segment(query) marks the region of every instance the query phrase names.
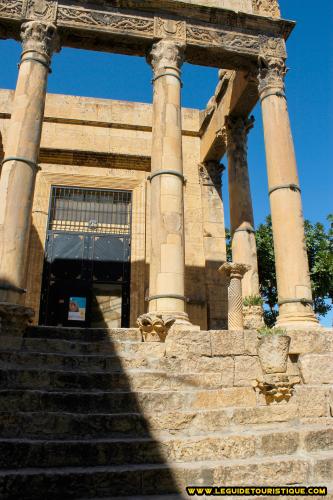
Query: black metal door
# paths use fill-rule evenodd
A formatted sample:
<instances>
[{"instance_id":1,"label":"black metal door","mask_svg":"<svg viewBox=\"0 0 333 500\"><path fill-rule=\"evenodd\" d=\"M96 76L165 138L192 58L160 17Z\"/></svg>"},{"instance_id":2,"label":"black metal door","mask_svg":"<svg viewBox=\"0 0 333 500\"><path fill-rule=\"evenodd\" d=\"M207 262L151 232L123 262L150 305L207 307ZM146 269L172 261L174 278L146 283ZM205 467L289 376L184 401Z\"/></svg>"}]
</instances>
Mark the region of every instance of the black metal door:
<instances>
[{"instance_id":1,"label":"black metal door","mask_svg":"<svg viewBox=\"0 0 333 500\"><path fill-rule=\"evenodd\" d=\"M126 191L112 191L53 187L52 192L46 245L40 315L40 324L52 325L96 327L121 326L129 326L130 259L131 193Z\"/></svg>"}]
</instances>

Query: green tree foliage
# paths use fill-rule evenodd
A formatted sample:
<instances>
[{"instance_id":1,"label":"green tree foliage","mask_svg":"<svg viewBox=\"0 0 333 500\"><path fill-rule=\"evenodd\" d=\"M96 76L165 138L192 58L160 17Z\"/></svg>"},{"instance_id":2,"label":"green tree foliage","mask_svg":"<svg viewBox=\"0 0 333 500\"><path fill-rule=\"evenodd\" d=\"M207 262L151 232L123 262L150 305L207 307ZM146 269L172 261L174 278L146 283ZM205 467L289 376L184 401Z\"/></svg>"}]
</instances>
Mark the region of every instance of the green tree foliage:
<instances>
[{"instance_id":1,"label":"green tree foliage","mask_svg":"<svg viewBox=\"0 0 333 500\"><path fill-rule=\"evenodd\" d=\"M333 300L333 215L329 215L327 219L331 225L327 232L324 226L320 223L313 224L307 220L305 222L305 236L309 265L315 313L324 317L333 306L328 302ZM265 322L269 327L275 323L277 315L277 304L278 300L277 291L271 217L267 216L264 224L259 226L256 232L256 239L258 259L258 265L260 288L260 292L265 304ZM231 260L231 245L230 234L228 230L227 235L227 255Z\"/></svg>"}]
</instances>

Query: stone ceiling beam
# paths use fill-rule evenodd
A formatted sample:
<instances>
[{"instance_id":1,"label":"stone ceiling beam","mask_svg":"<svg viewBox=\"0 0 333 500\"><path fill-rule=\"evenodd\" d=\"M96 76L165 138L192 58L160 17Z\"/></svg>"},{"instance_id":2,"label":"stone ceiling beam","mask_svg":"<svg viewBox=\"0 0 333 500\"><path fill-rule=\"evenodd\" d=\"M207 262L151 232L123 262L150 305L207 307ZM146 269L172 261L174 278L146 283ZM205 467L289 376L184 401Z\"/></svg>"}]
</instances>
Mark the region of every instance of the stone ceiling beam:
<instances>
[{"instance_id":1,"label":"stone ceiling beam","mask_svg":"<svg viewBox=\"0 0 333 500\"><path fill-rule=\"evenodd\" d=\"M247 73L243 71L230 72L224 79L229 79L226 83L224 91L222 87L223 95L216 96L219 100L213 104L213 108L202 113L207 114L203 119L201 127L201 163L213 160L219 161L226 152L225 121L227 116L231 115L236 116L247 116L251 111L255 105L258 99L258 93L256 81L248 77Z\"/></svg>"}]
</instances>

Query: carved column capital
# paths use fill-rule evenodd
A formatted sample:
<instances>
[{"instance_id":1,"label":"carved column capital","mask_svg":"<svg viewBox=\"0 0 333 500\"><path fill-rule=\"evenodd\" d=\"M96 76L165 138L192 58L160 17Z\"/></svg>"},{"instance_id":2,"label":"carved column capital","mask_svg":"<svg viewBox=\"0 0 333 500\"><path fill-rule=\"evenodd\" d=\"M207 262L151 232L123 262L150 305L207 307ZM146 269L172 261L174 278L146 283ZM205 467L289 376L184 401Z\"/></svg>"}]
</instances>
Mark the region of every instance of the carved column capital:
<instances>
[{"instance_id":1,"label":"carved column capital","mask_svg":"<svg viewBox=\"0 0 333 500\"><path fill-rule=\"evenodd\" d=\"M269 57L265 58L261 57L259 59L259 69L258 74L259 88L259 94L262 99L268 95L273 94L283 97L285 96L284 92L285 88L284 80L287 70L285 63L285 59L281 58Z\"/></svg>"},{"instance_id":2,"label":"carved column capital","mask_svg":"<svg viewBox=\"0 0 333 500\"><path fill-rule=\"evenodd\" d=\"M173 69L179 71L184 61L185 50L186 44L180 41L176 41L168 39L163 39L153 45L151 50L147 58L148 61L151 65L154 71L155 76L157 75L166 68Z\"/></svg>"},{"instance_id":3,"label":"carved column capital","mask_svg":"<svg viewBox=\"0 0 333 500\"><path fill-rule=\"evenodd\" d=\"M23 52L28 52L33 51L37 52L41 55L50 60L53 52L61 50L56 26L51 23L47 23L39 21L29 21L21 25L21 36Z\"/></svg>"},{"instance_id":4,"label":"carved column capital","mask_svg":"<svg viewBox=\"0 0 333 500\"><path fill-rule=\"evenodd\" d=\"M247 135L249 130L253 128L255 120L253 116L249 117L250 118L227 116L226 121L227 145L228 151L238 155L239 157L238 159L243 163L247 163Z\"/></svg>"},{"instance_id":5,"label":"carved column capital","mask_svg":"<svg viewBox=\"0 0 333 500\"><path fill-rule=\"evenodd\" d=\"M246 272L250 270L251 266L246 264L234 262L226 262L222 264L223 265L219 268L219 272L223 274L226 277L227 281L231 279L236 278L241 280Z\"/></svg>"}]
</instances>

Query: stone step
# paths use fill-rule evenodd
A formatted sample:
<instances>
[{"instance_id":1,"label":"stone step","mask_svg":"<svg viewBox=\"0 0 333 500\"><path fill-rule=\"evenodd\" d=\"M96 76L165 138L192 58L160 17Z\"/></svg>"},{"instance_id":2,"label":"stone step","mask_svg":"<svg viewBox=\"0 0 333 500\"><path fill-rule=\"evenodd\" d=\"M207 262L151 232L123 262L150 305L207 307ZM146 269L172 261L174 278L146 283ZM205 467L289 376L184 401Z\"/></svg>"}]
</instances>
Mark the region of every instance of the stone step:
<instances>
[{"instance_id":1,"label":"stone step","mask_svg":"<svg viewBox=\"0 0 333 500\"><path fill-rule=\"evenodd\" d=\"M166 390L170 391L174 390L209 389L218 389L224 386L224 378L221 373L190 373L180 374L161 371L142 369L133 370L125 373L117 372L106 373L101 371L85 373L81 371L36 369L20 369L2 368L0 371L0 388L19 388L58 390L58 389L69 390L77 389L78 390L121 391L152 390Z\"/></svg>"},{"instance_id":2,"label":"stone step","mask_svg":"<svg viewBox=\"0 0 333 500\"><path fill-rule=\"evenodd\" d=\"M65 440L43 439L0 439L0 467L6 468L27 467L97 466L135 464L153 464L175 462L194 462L206 460L247 459L255 456L288 455L305 452L319 452L332 450L333 457L333 423L331 428L288 428L277 431L268 430L254 431L233 434L226 432L207 433L203 436L168 436L160 434L144 438L113 438L76 440L70 439Z\"/></svg>"},{"instance_id":3,"label":"stone step","mask_svg":"<svg viewBox=\"0 0 333 500\"><path fill-rule=\"evenodd\" d=\"M233 381L234 361L232 357L193 357L186 360L169 357L160 357L161 351L157 348L157 357L144 353L129 353L125 351L120 351L115 354L86 354L42 352L27 350L14 351L4 350L0 350L0 368L10 368L21 367L32 368L47 367L48 369L81 370L85 372L96 371L123 371L128 369L143 368L148 368L156 370L163 370L182 373L195 372L221 372L225 383L222 385L232 385Z\"/></svg>"},{"instance_id":4,"label":"stone step","mask_svg":"<svg viewBox=\"0 0 333 500\"><path fill-rule=\"evenodd\" d=\"M322 481L332 481L333 467L329 469L326 464L333 462L332 454L319 453L309 454L306 458L295 456L286 457L276 455L272 457L216 461L208 461L160 464L156 465L149 464L125 466L45 468L29 468L18 470L9 469L0 471L0 498L20 498L20 500L36 499L84 498L107 497L111 495L125 496L138 495L162 495L183 493L187 485L224 485L272 485L308 484L311 480Z\"/></svg>"},{"instance_id":5,"label":"stone step","mask_svg":"<svg viewBox=\"0 0 333 500\"><path fill-rule=\"evenodd\" d=\"M290 419L297 420L297 407L292 405L286 405L282 408L273 405L272 407L261 407L253 409L243 408L230 408L214 410L170 411L166 410L155 413L134 413L97 413L93 408L91 412L81 413L76 413L44 411L34 412L26 411L0 412L0 437L7 438L23 437L30 438L41 438L52 437L56 439L65 438L95 438L136 436L138 437L149 436L149 431L188 435L203 435L208 432L225 431L241 433L251 425L251 429L271 431L286 425L286 421ZM327 426L332 425L332 420L328 419Z\"/></svg>"},{"instance_id":6,"label":"stone step","mask_svg":"<svg viewBox=\"0 0 333 500\"><path fill-rule=\"evenodd\" d=\"M142 337L138 328L117 328L113 329L99 328L79 328L67 327L45 326L33 326L26 329L24 336L25 338L56 339L82 341L80 342L101 341L105 340L108 341L140 341L141 343Z\"/></svg>"},{"instance_id":7,"label":"stone step","mask_svg":"<svg viewBox=\"0 0 333 500\"><path fill-rule=\"evenodd\" d=\"M45 367L49 369L76 370L81 370L86 373L92 371L122 371L133 368L159 368L161 359L147 356L134 355L123 353L103 355L88 354L84 355L78 354L50 353L45 353L30 351L0 351L0 368L13 368L17 367L32 368L40 368Z\"/></svg>"},{"instance_id":8,"label":"stone step","mask_svg":"<svg viewBox=\"0 0 333 500\"><path fill-rule=\"evenodd\" d=\"M144 342L129 340L122 341L118 340L106 341L108 340L92 341L84 341L41 338L24 338L22 344L22 350L44 353L82 354L110 354L129 353L137 355L161 357L165 356L165 343ZM4 349L4 342L2 342L2 349Z\"/></svg>"},{"instance_id":9,"label":"stone step","mask_svg":"<svg viewBox=\"0 0 333 500\"><path fill-rule=\"evenodd\" d=\"M252 387L237 387L233 388L196 390L187 391L183 390L167 391L157 390L153 392L149 391L74 391L64 390L60 391L5 389L0 390L1 411L58 411L88 413L92 411L100 413L116 413L150 411L150 412L175 411L213 409L219 409L229 407L243 407L247 409L256 405L256 396Z\"/></svg>"}]
</instances>

